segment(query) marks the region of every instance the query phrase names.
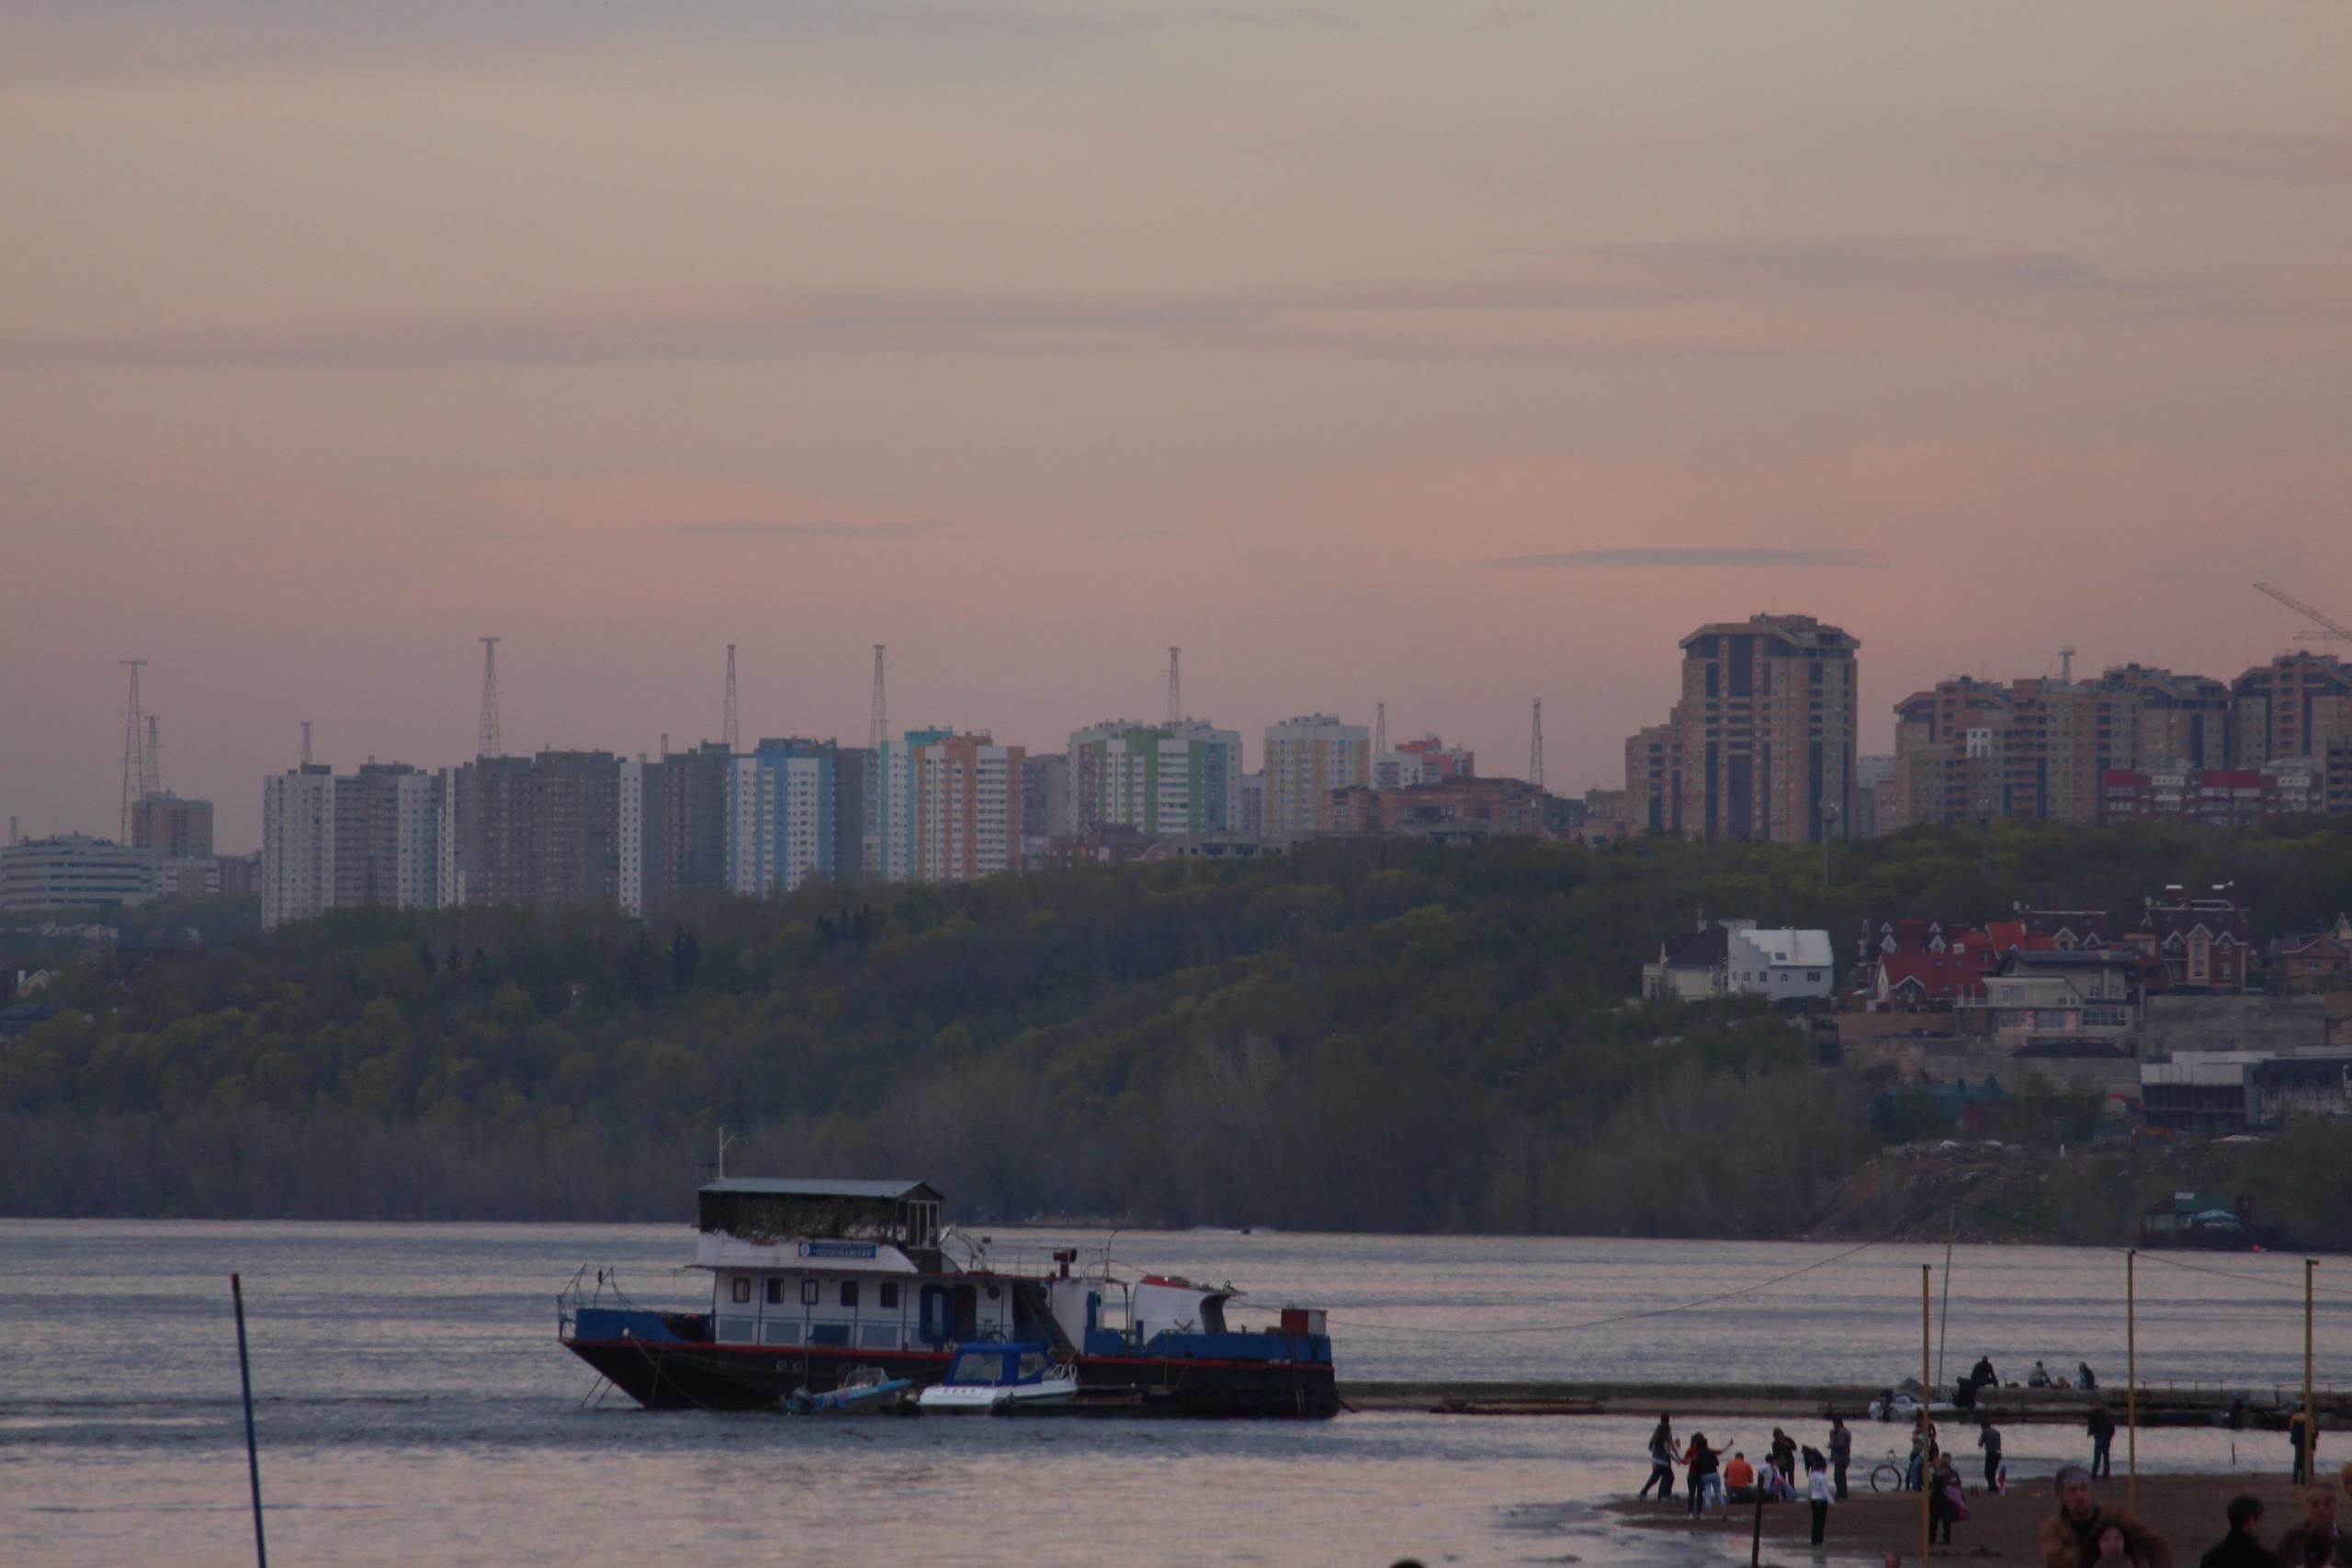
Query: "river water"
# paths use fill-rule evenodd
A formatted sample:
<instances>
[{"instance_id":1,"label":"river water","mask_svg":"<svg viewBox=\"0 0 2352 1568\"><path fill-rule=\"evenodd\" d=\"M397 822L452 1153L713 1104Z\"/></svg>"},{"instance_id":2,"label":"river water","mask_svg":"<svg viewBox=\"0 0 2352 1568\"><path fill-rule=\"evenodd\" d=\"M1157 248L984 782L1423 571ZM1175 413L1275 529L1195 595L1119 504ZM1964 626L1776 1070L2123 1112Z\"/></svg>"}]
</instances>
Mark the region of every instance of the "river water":
<instances>
[{"instance_id":1,"label":"river water","mask_svg":"<svg viewBox=\"0 0 2352 1568\"><path fill-rule=\"evenodd\" d=\"M594 1393L594 1376L554 1343L554 1295L581 1264L615 1267L640 1305L707 1306L704 1277L673 1267L693 1247L688 1227L0 1222L0 1563L236 1564L254 1560L228 1275L245 1281L272 1561L308 1564L960 1562L1007 1564L1387 1563L1400 1556L1462 1563L1713 1562L1712 1548L1616 1529L1594 1506L1639 1484L1649 1416L1544 1419L1366 1413L1323 1422L831 1420L641 1411ZM2030 1247L1958 1247L1946 1286L1943 1248L1546 1239L1121 1233L1113 1246L1123 1263L1242 1284L1250 1304L1327 1306L1342 1379L1499 1379L1891 1382L1917 1370L1921 1264L1931 1265L1948 1378L1988 1352L2006 1376L2086 1360L2120 1383L2125 1340L2121 1254ZM2300 1382L2303 1330L2300 1258L2200 1255L2140 1263L2138 1348L2143 1383L2220 1382L2267 1393ZM2280 1468L2278 1436L2174 1429L2141 1435L2143 1469ZM2319 1381L2352 1382L2352 1259L2320 1269ZM2074 1428L2018 1427L2008 1433L2013 1472L2044 1475L2083 1444ZM1717 1440L1760 1441L1770 1421L1704 1422ZM1863 1426L1856 1454L1873 1456L1897 1434ZM1005 1232L1001 1244L1057 1245L1061 1235ZM1820 1421L1792 1410L1791 1431L1817 1442Z\"/></svg>"}]
</instances>

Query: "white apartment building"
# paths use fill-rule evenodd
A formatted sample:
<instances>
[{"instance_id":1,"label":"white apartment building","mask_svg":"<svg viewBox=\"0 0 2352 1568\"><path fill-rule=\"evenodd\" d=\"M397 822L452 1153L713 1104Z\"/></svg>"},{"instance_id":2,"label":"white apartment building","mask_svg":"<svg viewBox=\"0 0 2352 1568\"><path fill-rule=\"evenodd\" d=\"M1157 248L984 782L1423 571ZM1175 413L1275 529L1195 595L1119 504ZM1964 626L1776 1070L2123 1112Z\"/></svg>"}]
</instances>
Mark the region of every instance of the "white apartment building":
<instances>
[{"instance_id":1,"label":"white apartment building","mask_svg":"<svg viewBox=\"0 0 2352 1568\"><path fill-rule=\"evenodd\" d=\"M268 929L286 922L317 918L333 906L335 888L336 812L337 797L332 768L324 765L311 765L265 779L261 886L263 927Z\"/></svg>"},{"instance_id":2,"label":"white apartment building","mask_svg":"<svg viewBox=\"0 0 2352 1568\"><path fill-rule=\"evenodd\" d=\"M1082 832L1104 826L1129 826L1148 834L1195 836L1235 829L1240 819L1242 740L1238 733L1197 719L1153 726L1118 719L1072 733L1069 746L1070 830Z\"/></svg>"},{"instance_id":3,"label":"white apartment building","mask_svg":"<svg viewBox=\"0 0 2352 1568\"><path fill-rule=\"evenodd\" d=\"M424 908L443 902L446 778L401 765L371 763L340 778L326 765L316 764L266 779L261 883L264 927L316 917L334 908L386 905Z\"/></svg>"},{"instance_id":4,"label":"white apartment building","mask_svg":"<svg viewBox=\"0 0 2352 1568\"><path fill-rule=\"evenodd\" d=\"M1268 727L1264 733L1264 832L1271 835L1323 831L1331 826L1331 796L1334 790L1370 784L1371 739L1366 727L1345 724L1334 716L1317 713L1288 719Z\"/></svg>"},{"instance_id":5,"label":"white apartment building","mask_svg":"<svg viewBox=\"0 0 2352 1568\"><path fill-rule=\"evenodd\" d=\"M764 897L795 891L813 876L829 874L831 868L833 769L829 756L764 750L733 759L729 784L728 886L732 892Z\"/></svg>"}]
</instances>

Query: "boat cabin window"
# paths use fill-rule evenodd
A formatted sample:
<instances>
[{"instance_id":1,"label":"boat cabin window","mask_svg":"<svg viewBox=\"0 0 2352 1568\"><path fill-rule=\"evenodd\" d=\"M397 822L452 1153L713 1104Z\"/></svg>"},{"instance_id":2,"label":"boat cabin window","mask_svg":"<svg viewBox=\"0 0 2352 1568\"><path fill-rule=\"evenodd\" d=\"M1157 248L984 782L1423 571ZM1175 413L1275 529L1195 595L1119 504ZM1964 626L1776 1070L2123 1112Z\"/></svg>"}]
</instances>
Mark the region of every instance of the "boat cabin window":
<instances>
[{"instance_id":1,"label":"boat cabin window","mask_svg":"<svg viewBox=\"0 0 2352 1568\"><path fill-rule=\"evenodd\" d=\"M879 1296L879 1306L884 1309L897 1309L899 1305L899 1287L896 1281L883 1281L878 1285Z\"/></svg>"},{"instance_id":2,"label":"boat cabin window","mask_svg":"<svg viewBox=\"0 0 2352 1568\"><path fill-rule=\"evenodd\" d=\"M993 1350L967 1352L958 1356L946 1380L952 1382L994 1384L1000 1377L1002 1359Z\"/></svg>"},{"instance_id":3,"label":"boat cabin window","mask_svg":"<svg viewBox=\"0 0 2352 1568\"><path fill-rule=\"evenodd\" d=\"M1023 1353L1019 1359L1019 1377L1025 1379L1040 1376L1047 1370L1047 1359L1043 1353L1031 1351Z\"/></svg>"},{"instance_id":4,"label":"boat cabin window","mask_svg":"<svg viewBox=\"0 0 2352 1568\"><path fill-rule=\"evenodd\" d=\"M783 1304L785 1300L784 1292L784 1281L779 1278L771 1278L766 1282L766 1292L765 1298L768 1304Z\"/></svg>"},{"instance_id":5,"label":"boat cabin window","mask_svg":"<svg viewBox=\"0 0 2352 1568\"><path fill-rule=\"evenodd\" d=\"M801 1282L801 1301L804 1305L816 1305L820 1299L820 1288L819 1281L812 1278L804 1278Z\"/></svg>"},{"instance_id":6,"label":"boat cabin window","mask_svg":"<svg viewBox=\"0 0 2352 1568\"><path fill-rule=\"evenodd\" d=\"M738 1275L732 1280L732 1300L739 1303L749 1303L752 1298L752 1282L749 1277Z\"/></svg>"},{"instance_id":7,"label":"boat cabin window","mask_svg":"<svg viewBox=\"0 0 2352 1568\"><path fill-rule=\"evenodd\" d=\"M846 1308L855 1308L858 1303L858 1283L854 1280L842 1280L840 1285L839 1297L840 1305Z\"/></svg>"},{"instance_id":8,"label":"boat cabin window","mask_svg":"<svg viewBox=\"0 0 2352 1568\"><path fill-rule=\"evenodd\" d=\"M903 1207L907 1245L915 1247L933 1247L937 1246L941 1206L937 1201L917 1200L907 1202Z\"/></svg>"}]
</instances>

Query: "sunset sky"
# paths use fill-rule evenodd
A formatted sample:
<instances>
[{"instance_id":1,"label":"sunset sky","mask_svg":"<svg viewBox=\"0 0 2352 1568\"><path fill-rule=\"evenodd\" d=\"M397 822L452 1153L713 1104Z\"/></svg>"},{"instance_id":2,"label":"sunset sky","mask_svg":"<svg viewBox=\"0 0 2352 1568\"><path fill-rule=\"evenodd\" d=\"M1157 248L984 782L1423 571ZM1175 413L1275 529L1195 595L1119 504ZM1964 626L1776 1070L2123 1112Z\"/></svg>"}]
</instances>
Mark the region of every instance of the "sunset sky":
<instances>
[{"instance_id":1,"label":"sunset sky","mask_svg":"<svg viewBox=\"0 0 2352 1568\"><path fill-rule=\"evenodd\" d=\"M635 8L526 0L294 5L288 0L81 0L10 8L0 43L0 807L31 831L115 829L124 657L145 657L167 784L217 800L224 851L258 843L262 773L292 764L306 717L322 761L452 763L472 750L481 633L500 634L507 742L648 750L718 732L724 643L740 644L745 734L865 735L871 643L891 646L891 716L1057 750L1075 726L1161 711L1166 644L1182 644L1189 709L1245 734L1315 708L1476 747L1483 773L1524 770L1530 699L1543 699L1553 788L1621 784L1623 738L1671 702L1678 638L1701 621L1802 610L1860 637L1866 751L1891 749L1891 703L1946 672L2021 675L2139 660L2228 678L2289 647L2300 622L2249 586L2265 579L2352 616L2352 6L1266 3L1250 0L708 0Z\"/></svg>"}]
</instances>

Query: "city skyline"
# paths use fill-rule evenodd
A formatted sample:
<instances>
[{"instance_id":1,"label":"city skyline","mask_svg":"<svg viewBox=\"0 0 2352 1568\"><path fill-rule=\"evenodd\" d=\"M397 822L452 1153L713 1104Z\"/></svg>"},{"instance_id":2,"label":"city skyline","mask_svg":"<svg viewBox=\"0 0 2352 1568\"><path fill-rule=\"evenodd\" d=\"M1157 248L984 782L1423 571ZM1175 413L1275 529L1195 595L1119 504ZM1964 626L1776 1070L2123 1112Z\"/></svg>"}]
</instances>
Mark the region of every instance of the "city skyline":
<instances>
[{"instance_id":1,"label":"city skyline","mask_svg":"<svg viewBox=\"0 0 2352 1568\"><path fill-rule=\"evenodd\" d=\"M207 801L212 807L224 852L242 852L260 842L261 806L254 785L259 779L296 767L302 741L300 721L289 722L282 757L254 760L220 755L217 764L231 770L215 783L210 775L189 776L181 761L189 748L184 728L175 736L175 756L163 780L164 794ZM447 745L427 750L430 741L409 750L357 743L352 754L338 744L340 726L312 719L314 761L347 773L367 763L404 763L431 770L473 760L480 707L481 669L479 639L471 639L461 655L470 682L463 714L447 721L403 727L408 732L451 730ZM636 745L593 732L528 741L528 693L518 698L516 679L508 673L513 655L502 654L500 691L507 735L503 755L527 757L544 750L607 750L624 759L658 756L665 736L673 755L715 740L722 717L725 645L720 644L707 731L678 728L654 731L648 744ZM1892 757L1896 749L1897 707L1906 698L1957 678L2000 682L2038 676L2055 680L2061 664L2055 649L2041 666L2006 668L1984 661L1972 666L1929 665L1939 672L1878 703L1882 684L1890 690L1896 683L1872 672L1878 665L1867 643L1860 658L1860 755ZM107 663L117 686L115 706L99 716L110 731L112 752L89 770L78 820L69 810L55 820L18 806L14 796L0 794L0 817L14 815L26 836L78 832L110 840L121 765L121 671L119 662ZM1589 789L1614 790L1625 785L1625 735L1597 735L1568 718L1555 717L1546 740L1555 793L1576 796ZM809 735L853 746L867 728L864 715L832 727L766 720L766 705L758 700L758 665L739 656L743 690L742 755L769 739ZM2334 652L2333 644L2299 640L2289 631L2272 654L2240 665L2196 669L2182 660L2111 660L2092 657L2090 649L2072 649L2076 682L2086 681L2133 661L2227 682L2272 659L2301 651ZM1680 664L1677 633L1615 671L1609 684L1622 692L1657 688L1659 713L1671 701ZM1130 724L1148 729L1162 720L1122 716L1058 728L1049 717L1034 739L960 715L937 728L986 730L1034 755L1058 753L1079 729ZM1260 690L1257 706L1271 716L1263 722L1222 726L1240 733L1245 767L1253 773L1263 769L1264 731L1292 716L1296 705ZM899 691L896 649L890 654L892 739L934 727ZM1409 714L1394 719L1394 735L1411 739L1437 730L1452 739L1467 728L1447 712L1425 717ZM1519 758L1526 753L1528 706L1520 704L1518 732L1459 745L1497 757ZM28 753L0 755L0 785L13 781ZM161 713L161 704L153 694L163 685L150 660L144 680L149 712ZM1145 661L1156 650L1161 662L1148 671L1165 684L1165 648L1136 649ZM857 651L860 682L870 677L871 647L862 646ZM1343 704L1335 716L1353 725L1358 708ZM1362 726L1368 730L1374 700L1367 698L1361 709ZM850 706L835 693L827 706L846 716ZM1188 700L1188 724L1210 719ZM1488 770L1503 776L1519 776L1521 766ZM868 693L862 686L852 701L865 704ZM1585 756L1594 759L1589 770L1575 765ZM1193 658L1188 649L1187 665L1215 662ZM365 715L344 722L367 725Z\"/></svg>"},{"instance_id":2,"label":"city skyline","mask_svg":"<svg viewBox=\"0 0 2352 1568\"><path fill-rule=\"evenodd\" d=\"M117 815L121 657L145 657L172 787L217 800L225 844L256 840L253 776L291 763L301 718L337 765L468 755L481 634L500 635L509 748L681 745L718 732L722 644L740 645L745 733L863 736L869 645L892 647L894 708L1037 749L1107 715L1155 715L1163 644L1184 647L1189 707L1242 733L1317 708L1516 758L1541 698L1555 790L1615 781L1623 739L1672 702L1670 643L1691 626L1767 611L1815 614L1862 641L1861 750L1891 750L1892 703L1948 675L2141 662L2227 675L2290 648L2299 622L2249 588L2268 580L2350 615L2352 141L2341 103L2352 13L2316 6L2244 20L2199 5L1996 6L1921 15L1826 4L1786 16L1431 3L1364 14L1152 0L683 10L660 29L542 4L345 14L211 0L155 10L100 1L0 23L0 126L44 155L0 168L14 230L0 320L0 807L31 829L110 830Z\"/></svg>"}]
</instances>

